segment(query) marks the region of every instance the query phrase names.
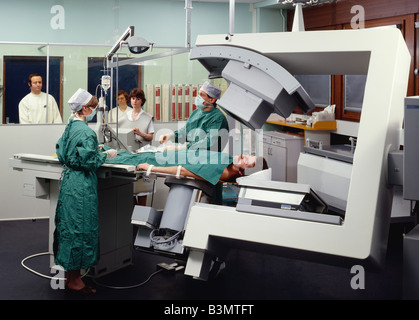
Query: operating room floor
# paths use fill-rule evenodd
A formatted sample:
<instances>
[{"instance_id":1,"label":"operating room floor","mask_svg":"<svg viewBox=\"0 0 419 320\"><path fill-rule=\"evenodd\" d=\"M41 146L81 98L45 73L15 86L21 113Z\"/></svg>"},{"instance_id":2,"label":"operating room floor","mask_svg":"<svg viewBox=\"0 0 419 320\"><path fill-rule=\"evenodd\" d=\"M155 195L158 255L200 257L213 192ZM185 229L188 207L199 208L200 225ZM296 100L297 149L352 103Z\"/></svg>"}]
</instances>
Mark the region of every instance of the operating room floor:
<instances>
[{"instance_id":1,"label":"operating room floor","mask_svg":"<svg viewBox=\"0 0 419 320\"><path fill-rule=\"evenodd\" d=\"M402 241L405 228L404 224L391 224L388 246L387 262L382 272L376 273L365 272L365 289L352 289L351 280L354 276L350 269L285 258L244 250L234 249L229 253L224 271L214 279L208 282L193 279L179 271L173 274L161 272L153 275L149 281L145 282L156 270L156 264L162 262L172 263L174 259L133 250L133 264L104 277L99 278L100 283L108 286L97 285L97 294L85 297L74 296L62 290L53 290L50 285L50 280L34 274L21 266L21 261L28 256L48 251L48 219L8 221L0 222L0 300L57 300L78 299L101 300L239 300L390 300L399 300L403 299L402 284ZM51 276L49 268L49 257L45 254L27 260L24 264L40 273ZM124 287L144 283L143 285L129 289L117 289L109 287ZM88 283L92 283L92 278L85 278Z\"/></svg>"}]
</instances>

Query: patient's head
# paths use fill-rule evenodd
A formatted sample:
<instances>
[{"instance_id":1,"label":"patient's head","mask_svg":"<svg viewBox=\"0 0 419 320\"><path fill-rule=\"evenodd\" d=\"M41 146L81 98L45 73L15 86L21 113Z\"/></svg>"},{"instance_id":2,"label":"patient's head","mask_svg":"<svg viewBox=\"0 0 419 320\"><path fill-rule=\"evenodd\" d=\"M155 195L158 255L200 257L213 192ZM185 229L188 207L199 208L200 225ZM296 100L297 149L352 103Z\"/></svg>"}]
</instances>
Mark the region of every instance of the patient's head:
<instances>
[{"instance_id":1,"label":"patient's head","mask_svg":"<svg viewBox=\"0 0 419 320\"><path fill-rule=\"evenodd\" d=\"M233 157L233 164L232 162L233 167L237 170L237 175L240 176L244 175L244 174L248 175L255 172L266 169L268 168L266 160L262 157L259 157L251 155L245 155L241 154Z\"/></svg>"},{"instance_id":2,"label":"patient's head","mask_svg":"<svg viewBox=\"0 0 419 320\"><path fill-rule=\"evenodd\" d=\"M246 155L241 154L233 157L233 165L242 170L246 169L247 168L251 168L255 166L256 162L256 156Z\"/></svg>"}]
</instances>

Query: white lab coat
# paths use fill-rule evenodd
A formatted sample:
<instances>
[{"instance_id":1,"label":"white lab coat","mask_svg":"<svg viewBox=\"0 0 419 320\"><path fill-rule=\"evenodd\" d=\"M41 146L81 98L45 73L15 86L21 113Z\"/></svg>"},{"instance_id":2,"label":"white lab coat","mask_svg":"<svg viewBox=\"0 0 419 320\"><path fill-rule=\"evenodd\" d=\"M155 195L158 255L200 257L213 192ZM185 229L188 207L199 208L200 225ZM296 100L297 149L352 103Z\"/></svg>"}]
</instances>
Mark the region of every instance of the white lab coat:
<instances>
[{"instance_id":1,"label":"white lab coat","mask_svg":"<svg viewBox=\"0 0 419 320\"><path fill-rule=\"evenodd\" d=\"M38 95L36 95L31 92L22 99L19 104L19 122L22 124L30 124L53 123L62 123L62 119L59 111L57 103L52 95L48 95L48 120L46 123L46 107L47 97L46 93L42 92Z\"/></svg>"},{"instance_id":2,"label":"white lab coat","mask_svg":"<svg viewBox=\"0 0 419 320\"><path fill-rule=\"evenodd\" d=\"M110 111L111 115L110 114L109 121L112 122L116 122L117 118L117 108L119 107L115 107ZM127 112L133 109L132 108L132 107L127 106L127 107L124 112L119 109L118 112L118 120Z\"/></svg>"}]
</instances>

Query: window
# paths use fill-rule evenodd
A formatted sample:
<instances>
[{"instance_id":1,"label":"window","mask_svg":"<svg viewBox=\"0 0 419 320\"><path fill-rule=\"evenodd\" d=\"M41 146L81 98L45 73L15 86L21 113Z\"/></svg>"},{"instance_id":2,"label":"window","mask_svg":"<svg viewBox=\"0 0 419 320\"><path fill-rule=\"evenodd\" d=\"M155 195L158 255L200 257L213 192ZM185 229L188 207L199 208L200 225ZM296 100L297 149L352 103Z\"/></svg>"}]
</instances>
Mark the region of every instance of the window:
<instances>
[{"instance_id":1,"label":"window","mask_svg":"<svg viewBox=\"0 0 419 320\"><path fill-rule=\"evenodd\" d=\"M299 82L311 98L316 107L320 107L324 108L331 104L331 75L295 75L295 77Z\"/></svg>"},{"instance_id":2,"label":"window","mask_svg":"<svg viewBox=\"0 0 419 320\"><path fill-rule=\"evenodd\" d=\"M366 81L367 75L345 75L344 80L345 85L344 88L344 111L361 112L362 107L365 88Z\"/></svg>"}]
</instances>

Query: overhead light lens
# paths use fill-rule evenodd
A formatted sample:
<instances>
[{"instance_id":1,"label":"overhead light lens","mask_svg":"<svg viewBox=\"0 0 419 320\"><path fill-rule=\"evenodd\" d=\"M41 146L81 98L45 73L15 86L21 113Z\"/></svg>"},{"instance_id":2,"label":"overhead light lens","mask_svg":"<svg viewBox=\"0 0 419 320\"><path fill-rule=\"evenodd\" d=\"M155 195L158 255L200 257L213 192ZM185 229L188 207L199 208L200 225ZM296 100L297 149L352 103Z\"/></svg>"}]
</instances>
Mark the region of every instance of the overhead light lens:
<instances>
[{"instance_id":1,"label":"overhead light lens","mask_svg":"<svg viewBox=\"0 0 419 320\"><path fill-rule=\"evenodd\" d=\"M137 54L146 52L149 48L150 47L150 43L145 39L141 37L133 36L134 37L130 37L127 42L128 44L129 49L131 53Z\"/></svg>"}]
</instances>

